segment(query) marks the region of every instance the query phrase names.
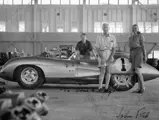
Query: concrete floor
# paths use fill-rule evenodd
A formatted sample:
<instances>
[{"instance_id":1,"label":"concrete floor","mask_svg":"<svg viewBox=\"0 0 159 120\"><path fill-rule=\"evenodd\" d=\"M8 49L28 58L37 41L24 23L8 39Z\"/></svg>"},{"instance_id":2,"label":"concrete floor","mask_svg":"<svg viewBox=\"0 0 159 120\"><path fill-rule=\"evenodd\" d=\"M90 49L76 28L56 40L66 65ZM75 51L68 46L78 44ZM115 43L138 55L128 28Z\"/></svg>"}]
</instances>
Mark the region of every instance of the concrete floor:
<instances>
[{"instance_id":1,"label":"concrete floor","mask_svg":"<svg viewBox=\"0 0 159 120\"><path fill-rule=\"evenodd\" d=\"M16 92L23 91L27 94L26 95L33 93L36 91L40 90L44 91L48 93L50 97L47 103L50 109L49 113L45 118L44 116L43 120L144 120L159 120L159 78L156 79L145 83L146 88L146 92L142 95L133 93L131 92L138 86L136 86L131 90L124 92L116 92L111 94L94 92L93 89L97 87L97 85L87 85L82 86L72 85L49 85L47 84L42 87L38 89L32 90L24 90L20 88L18 84L7 82L7 83L6 87L11 90ZM88 92L83 92L80 90L88 90Z\"/></svg>"}]
</instances>

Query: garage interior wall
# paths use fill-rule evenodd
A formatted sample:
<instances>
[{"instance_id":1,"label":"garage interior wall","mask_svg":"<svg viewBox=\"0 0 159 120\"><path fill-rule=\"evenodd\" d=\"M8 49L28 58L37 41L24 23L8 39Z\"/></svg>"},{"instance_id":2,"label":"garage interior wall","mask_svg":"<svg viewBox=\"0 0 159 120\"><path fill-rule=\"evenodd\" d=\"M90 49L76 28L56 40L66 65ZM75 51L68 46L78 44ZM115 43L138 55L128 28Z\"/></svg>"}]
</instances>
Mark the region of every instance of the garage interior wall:
<instances>
[{"instance_id":1,"label":"garage interior wall","mask_svg":"<svg viewBox=\"0 0 159 120\"><path fill-rule=\"evenodd\" d=\"M49 49L56 47L60 45L75 45L80 39L80 32L86 32L88 38L94 45L95 39L98 33L95 32L94 27L95 23L99 23L106 22L110 23L111 22L117 23L118 22L122 24L123 28L122 33L113 33L116 37L119 47L118 49L122 50L129 51L127 47L126 48L126 43L130 34L131 30L131 25L140 22L146 23L145 22L155 23L159 24L152 14L156 13L156 18L159 18L159 4L155 5L147 5L149 6L143 5L104 5L90 5L40 5L35 3L34 5L0 5L0 22L5 24L5 32L0 32L0 52L5 52L14 51L15 47L20 50L24 50L26 53L35 55L36 54L40 54L46 47ZM143 33L145 37L146 43L146 48L148 52L154 45L154 43L158 43L159 39L159 33ZM24 27L25 31L20 31L20 27ZM60 27L64 32L59 32L56 30L60 30ZM77 32L73 32L72 29L77 29Z\"/></svg>"}]
</instances>

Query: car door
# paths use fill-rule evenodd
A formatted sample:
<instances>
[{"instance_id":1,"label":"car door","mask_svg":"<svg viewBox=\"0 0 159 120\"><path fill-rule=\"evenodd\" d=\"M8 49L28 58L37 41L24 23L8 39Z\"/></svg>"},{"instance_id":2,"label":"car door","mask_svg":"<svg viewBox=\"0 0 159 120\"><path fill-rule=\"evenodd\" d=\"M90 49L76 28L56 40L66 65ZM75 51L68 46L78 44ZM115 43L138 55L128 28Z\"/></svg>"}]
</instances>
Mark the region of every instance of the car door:
<instances>
[{"instance_id":1,"label":"car door","mask_svg":"<svg viewBox=\"0 0 159 120\"><path fill-rule=\"evenodd\" d=\"M81 60L77 61L77 75L76 73L77 77L88 77L95 76L99 75L99 68L97 66L97 61L95 60Z\"/></svg>"},{"instance_id":2,"label":"car door","mask_svg":"<svg viewBox=\"0 0 159 120\"><path fill-rule=\"evenodd\" d=\"M60 68L62 73L62 77L71 78L76 77L77 71L77 62L74 60L65 60L64 62L63 60L63 65L65 65L60 67L62 68Z\"/></svg>"},{"instance_id":3,"label":"car door","mask_svg":"<svg viewBox=\"0 0 159 120\"><path fill-rule=\"evenodd\" d=\"M55 70L50 73L52 77L55 77L58 78L56 77L61 78L71 78L75 77L77 65L75 61L71 60L67 61L69 60L60 60L62 61L58 62L51 67Z\"/></svg>"},{"instance_id":4,"label":"car door","mask_svg":"<svg viewBox=\"0 0 159 120\"><path fill-rule=\"evenodd\" d=\"M39 66L44 72L46 77L49 78L70 78L75 77L76 71L77 66L76 61L72 60L66 60L56 59L42 58L44 59L41 58L40 62L39 60Z\"/></svg>"}]
</instances>

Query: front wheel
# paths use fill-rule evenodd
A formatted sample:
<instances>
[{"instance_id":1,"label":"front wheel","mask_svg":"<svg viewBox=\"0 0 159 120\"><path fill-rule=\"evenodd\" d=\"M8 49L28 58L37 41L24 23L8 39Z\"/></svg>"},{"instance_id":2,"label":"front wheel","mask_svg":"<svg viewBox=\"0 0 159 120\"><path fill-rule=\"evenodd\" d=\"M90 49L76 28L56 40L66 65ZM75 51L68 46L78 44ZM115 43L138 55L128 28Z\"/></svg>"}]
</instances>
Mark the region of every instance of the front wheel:
<instances>
[{"instance_id":1,"label":"front wheel","mask_svg":"<svg viewBox=\"0 0 159 120\"><path fill-rule=\"evenodd\" d=\"M44 77L41 70L37 67L33 66L19 66L21 67L17 68L15 76L16 76L16 79L21 87L25 89L33 89L41 86L44 82Z\"/></svg>"},{"instance_id":2,"label":"front wheel","mask_svg":"<svg viewBox=\"0 0 159 120\"><path fill-rule=\"evenodd\" d=\"M115 90L120 91L125 91L129 90L135 85L136 81L136 75L113 75L112 74L110 83L111 87L113 87Z\"/></svg>"}]
</instances>

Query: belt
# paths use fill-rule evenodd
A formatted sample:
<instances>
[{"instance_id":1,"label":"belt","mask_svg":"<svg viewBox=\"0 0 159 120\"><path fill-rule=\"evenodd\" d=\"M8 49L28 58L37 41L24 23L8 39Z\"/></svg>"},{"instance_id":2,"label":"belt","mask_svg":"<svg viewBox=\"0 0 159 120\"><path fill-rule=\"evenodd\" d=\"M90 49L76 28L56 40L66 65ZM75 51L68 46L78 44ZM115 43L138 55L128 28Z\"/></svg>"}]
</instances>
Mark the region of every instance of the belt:
<instances>
[{"instance_id":1,"label":"belt","mask_svg":"<svg viewBox=\"0 0 159 120\"><path fill-rule=\"evenodd\" d=\"M132 50L130 51L137 49L138 48L142 48L140 47L137 47L129 49Z\"/></svg>"},{"instance_id":2,"label":"belt","mask_svg":"<svg viewBox=\"0 0 159 120\"><path fill-rule=\"evenodd\" d=\"M103 51L107 50L112 51L109 49L104 49L99 51Z\"/></svg>"}]
</instances>

